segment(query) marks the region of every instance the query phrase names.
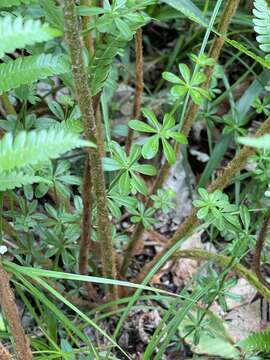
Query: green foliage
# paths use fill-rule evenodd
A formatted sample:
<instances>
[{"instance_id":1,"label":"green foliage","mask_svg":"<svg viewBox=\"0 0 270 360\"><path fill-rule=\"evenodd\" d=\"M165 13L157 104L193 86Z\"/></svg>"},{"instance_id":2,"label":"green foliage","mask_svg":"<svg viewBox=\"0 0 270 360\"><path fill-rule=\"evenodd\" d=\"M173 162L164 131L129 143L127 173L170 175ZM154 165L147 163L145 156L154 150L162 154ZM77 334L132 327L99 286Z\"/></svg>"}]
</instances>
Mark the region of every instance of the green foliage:
<instances>
[{"instance_id":1,"label":"green foliage","mask_svg":"<svg viewBox=\"0 0 270 360\"><path fill-rule=\"evenodd\" d=\"M0 191L12 190L13 189L17 187L20 187L29 184L37 183L41 183L48 184L49 182L50 181L45 178L31 174L28 174L22 171L10 171L6 172L0 172Z\"/></svg>"},{"instance_id":2,"label":"green foliage","mask_svg":"<svg viewBox=\"0 0 270 360\"><path fill-rule=\"evenodd\" d=\"M256 38L260 45L259 44L260 49L269 54L270 50L270 26L269 22L270 14L270 9L269 5L266 0L255 0L254 3L254 8L253 12L254 16L253 18L254 28L255 32L259 35ZM270 59L269 55L266 55L266 59L268 60Z\"/></svg>"},{"instance_id":3,"label":"green foliage","mask_svg":"<svg viewBox=\"0 0 270 360\"><path fill-rule=\"evenodd\" d=\"M238 345L240 347L246 352L251 352L254 354L258 352L262 352L269 353L270 351L270 329L266 329L266 330L250 334L247 338L239 342Z\"/></svg>"},{"instance_id":4,"label":"green foliage","mask_svg":"<svg viewBox=\"0 0 270 360\"><path fill-rule=\"evenodd\" d=\"M156 195L151 195L151 199L152 199L154 203L153 206L156 209L161 209L166 215L172 208L173 210L176 206L174 202L171 200L177 195L172 190L168 189L158 189Z\"/></svg>"},{"instance_id":5,"label":"green foliage","mask_svg":"<svg viewBox=\"0 0 270 360\"><path fill-rule=\"evenodd\" d=\"M33 4L38 2L38 0L1 0L0 3L0 8L12 7L13 6L18 6L22 4L30 4L34 3Z\"/></svg>"},{"instance_id":6,"label":"green foliage","mask_svg":"<svg viewBox=\"0 0 270 360\"><path fill-rule=\"evenodd\" d=\"M52 28L47 24L42 24L40 20L26 19L22 18L21 16L15 17L9 15L4 17L0 18L0 59L7 53L11 53L18 48L23 48L27 45L33 45L31 44L47 41L61 35L61 32Z\"/></svg>"},{"instance_id":7,"label":"green foliage","mask_svg":"<svg viewBox=\"0 0 270 360\"><path fill-rule=\"evenodd\" d=\"M147 209L145 209L145 207L143 203L139 202L137 208L129 209L130 214L132 215L131 217L131 221L136 224L137 223L142 222L143 226L147 229L151 228L154 223L155 225L156 221L153 216L156 210L155 209L150 207Z\"/></svg>"},{"instance_id":8,"label":"green foliage","mask_svg":"<svg viewBox=\"0 0 270 360\"><path fill-rule=\"evenodd\" d=\"M25 84L30 84L38 80L47 78L48 76L57 75L65 73L69 71L69 64L66 57L62 55L40 54L42 55L36 55L24 57L20 57L13 61L9 61L0 65L0 75L1 79L0 86L0 93L13 89Z\"/></svg>"},{"instance_id":9,"label":"green foliage","mask_svg":"<svg viewBox=\"0 0 270 360\"><path fill-rule=\"evenodd\" d=\"M181 75L183 79L174 74L170 72L164 72L162 75L164 79L171 83L175 84L171 89L171 94L176 97L183 97L188 94L190 95L192 99L195 104L201 104L204 98L211 99L209 91L202 88L198 85L202 85L205 82L206 78L205 74L201 72L197 72L194 76L191 76L191 72L186 64L179 64L179 70Z\"/></svg>"},{"instance_id":10,"label":"green foliage","mask_svg":"<svg viewBox=\"0 0 270 360\"><path fill-rule=\"evenodd\" d=\"M139 145L134 144L131 149L129 157L117 142L110 142L111 150L113 155L112 158L105 157L103 160L103 167L105 171L120 171L114 182L114 185L118 185L120 192L124 194L129 194L131 191L134 195L138 192L147 195L148 191L147 187L143 179L136 174L142 174L152 176L156 174L154 166L146 164L139 164L138 161L141 156L141 149Z\"/></svg>"},{"instance_id":11,"label":"green foliage","mask_svg":"<svg viewBox=\"0 0 270 360\"><path fill-rule=\"evenodd\" d=\"M4 137L0 141L0 172L12 170L15 168L21 168L29 165L33 165L43 161L46 161L51 158L56 158L63 153L77 147L90 146L94 146L90 142L80 139L75 135L70 132L65 132L64 130L58 131L53 128L46 130L26 132L20 132L18 135L14 136L10 133L6 133Z\"/></svg>"},{"instance_id":12,"label":"green foliage","mask_svg":"<svg viewBox=\"0 0 270 360\"><path fill-rule=\"evenodd\" d=\"M237 211L237 207L229 202L229 199L227 195L222 193L219 189L210 194L203 188L199 188L198 191L201 199L193 201L194 206L200 208L197 213L197 217L201 220L210 224L213 224L221 231L225 230L226 227L231 226L238 228L239 224L237 217L233 213Z\"/></svg>"},{"instance_id":13,"label":"green foliage","mask_svg":"<svg viewBox=\"0 0 270 360\"><path fill-rule=\"evenodd\" d=\"M54 27L62 31L64 30L64 24L63 15L61 9L57 7L54 0L38 0L38 1L42 8L44 12L46 21Z\"/></svg>"},{"instance_id":14,"label":"green foliage","mask_svg":"<svg viewBox=\"0 0 270 360\"><path fill-rule=\"evenodd\" d=\"M265 135L257 138L247 137L242 137L238 138L238 142L241 144L252 147L260 149L266 149L264 150L270 149L270 135Z\"/></svg>"},{"instance_id":15,"label":"green foliage","mask_svg":"<svg viewBox=\"0 0 270 360\"><path fill-rule=\"evenodd\" d=\"M143 109L142 111L144 116L148 119L149 125L141 121L137 120L133 120L129 121L129 127L137 131L149 133L153 133L154 135L148 138L144 145L142 149L142 154L145 159L150 159L154 158L158 151L159 147L159 142L161 141L164 154L169 163L171 164L175 163L176 159L175 152L173 148L170 144L168 140L172 139L181 144L186 144L187 140L184 135L176 131L176 126L174 117L169 114L165 114L162 126L158 121L154 113L148 109Z\"/></svg>"}]
</instances>

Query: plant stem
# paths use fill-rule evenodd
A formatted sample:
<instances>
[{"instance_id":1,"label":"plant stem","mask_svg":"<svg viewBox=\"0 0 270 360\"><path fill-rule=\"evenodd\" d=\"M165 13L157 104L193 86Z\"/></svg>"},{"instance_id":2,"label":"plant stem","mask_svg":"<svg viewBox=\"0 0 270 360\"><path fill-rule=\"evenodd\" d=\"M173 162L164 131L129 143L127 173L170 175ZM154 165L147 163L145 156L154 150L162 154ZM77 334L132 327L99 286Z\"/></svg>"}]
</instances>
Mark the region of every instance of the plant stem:
<instances>
[{"instance_id":1,"label":"plant stem","mask_svg":"<svg viewBox=\"0 0 270 360\"><path fill-rule=\"evenodd\" d=\"M136 79L135 91L133 109L133 119L135 119L139 120L141 112L141 100L144 87L143 70L143 57L142 34L142 29L138 29L135 35L135 47L136 61L135 65ZM132 143L133 137L133 131L130 127L128 130L128 134L126 142L126 146L125 149L127 154L129 154Z\"/></svg>"},{"instance_id":2,"label":"plant stem","mask_svg":"<svg viewBox=\"0 0 270 360\"><path fill-rule=\"evenodd\" d=\"M94 45L91 31L88 31L84 36L84 41L86 49L87 48L90 59L93 56L94 52ZM82 26L83 30L87 29L91 20L91 17L89 16L83 16L82 19ZM91 7L92 4L92 0L81 0L80 3L82 6L86 6Z\"/></svg>"},{"instance_id":3,"label":"plant stem","mask_svg":"<svg viewBox=\"0 0 270 360\"><path fill-rule=\"evenodd\" d=\"M210 193L218 189L222 190L229 185L234 175L245 167L248 158L255 153L255 150L246 146L241 149L238 155L234 157L223 170L217 178L208 186L207 191ZM169 240L167 244L161 252L155 256L153 260L146 265L139 274L135 281L139 282L143 279L148 272L164 255L168 250L182 238L186 236L193 231L194 228L199 225L199 221L196 215L198 210L194 207L190 215L179 227L176 231L173 237ZM270 131L270 117L265 120L265 121L260 127L257 131L255 135L257 137L264 135Z\"/></svg>"},{"instance_id":4,"label":"plant stem","mask_svg":"<svg viewBox=\"0 0 270 360\"><path fill-rule=\"evenodd\" d=\"M267 238L268 230L268 228L270 224L270 212L269 210L266 218L262 226L256 243L256 247L253 262L253 267L254 271L261 283L265 285L270 291L270 283L268 283L262 274L261 269L261 256L264 244Z\"/></svg>"},{"instance_id":5,"label":"plant stem","mask_svg":"<svg viewBox=\"0 0 270 360\"><path fill-rule=\"evenodd\" d=\"M73 76L75 87L75 92L82 116L84 127L84 134L86 138L99 145L97 135L97 126L95 116L91 91L88 85L88 75L84 66L82 52L82 47L80 39L80 30L76 12L75 4L73 0L64 0L64 15L66 40L68 45L71 59ZM88 152L91 171L91 176L93 187L93 195L95 196L97 211L97 234L101 249L102 267L104 277L116 279L116 264L114 251L112 242L111 229L111 225L108 214L105 181L104 173L102 167L100 147L96 148L89 148ZM116 298L117 292L115 287L110 287L110 291Z\"/></svg>"},{"instance_id":6,"label":"plant stem","mask_svg":"<svg viewBox=\"0 0 270 360\"><path fill-rule=\"evenodd\" d=\"M29 341L23 329L16 304L14 295L10 285L8 272L7 274L0 263L0 301L1 307L9 326L15 345L17 356L19 360L31 360L32 358Z\"/></svg>"}]
</instances>

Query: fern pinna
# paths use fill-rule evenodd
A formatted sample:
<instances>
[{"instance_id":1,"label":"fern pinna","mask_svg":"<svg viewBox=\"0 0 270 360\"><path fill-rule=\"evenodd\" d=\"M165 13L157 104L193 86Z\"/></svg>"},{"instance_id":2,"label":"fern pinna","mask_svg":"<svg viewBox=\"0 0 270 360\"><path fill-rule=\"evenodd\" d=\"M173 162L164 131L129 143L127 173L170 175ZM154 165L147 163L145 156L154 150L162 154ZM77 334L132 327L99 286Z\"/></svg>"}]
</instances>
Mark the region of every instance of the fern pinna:
<instances>
[{"instance_id":1,"label":"fern pinna","mask_svg":"<svg viewBox=\"0 0 270 360\"><path fill-rule=\"evenodd\" d=\"M270 7L269 3L265 0L255 0L254 3L254 7L253 12L254 16L253 18L254 28L255 32L259 35L256 38L259 44L260 49L267 53L266 58L268 61L270 58Z\"/></svg>"},{"instance_id":2,"label":"fern pinna","mask_svg":"<svg viewBox=\"0 0 270 360\"><path fill-rule=\"evenodd\" d=\"M0 95L14 89L18 88L22 85L27 85L50 76L67 73L71 70L66 56L61 54L56 55L43 53L39 54L25 56L21 56L14 60L6 57L6 53L11 53L16 49L22 49L27 46L51 40L61 35L61 31L50 27L47 23L43 23L39 20L29 19L25 19L21 16L16 16L8 15L0 18L0 58L6 60L0 66ZM72 131L72 127L66 125L65 121L62 126L56 126L39 131L34 129L30 132L22 131L14 135L11 133L6 133L0 142L0 191L14 188L37 182L46 182L47 180L37 175L36 177L33 165L53 159L65 152L77 147L88 146L92 145L90 142L80 139L78 135ZM0 7L5 7L29 3L33 0L8 0L8 2L1 0Z\"/></svg>"}]
</instances>

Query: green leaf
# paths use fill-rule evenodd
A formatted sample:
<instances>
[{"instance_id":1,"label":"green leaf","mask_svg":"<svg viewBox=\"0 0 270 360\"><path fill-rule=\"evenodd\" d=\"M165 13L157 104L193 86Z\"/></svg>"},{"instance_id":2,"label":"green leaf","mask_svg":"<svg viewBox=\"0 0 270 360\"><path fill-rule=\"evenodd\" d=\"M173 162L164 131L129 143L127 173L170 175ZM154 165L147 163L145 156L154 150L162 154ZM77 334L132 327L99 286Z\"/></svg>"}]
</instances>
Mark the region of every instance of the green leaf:
<instances>
[{"instance_id":1,"label":"green leaf","mask_svg":"<svg viewBox=\"0 0 270 360\"><path fill-rule=\"evenodd\" d=\"M160 125L154 113L150 110L146 108L143 108L142 111L143 115L147 118L151 125L157 129L161 128L160 127Z\"/></svg>"},{"instance_id":2,"label":"green leaf","mask_svg":"<svg viewBox=\"0 0 270 360\"><path fill-rule=\"evenodd\" d=\"M181 79L177 76L174 74L170 72L163 72L162 75L163 78L169 82L176 84L179 84Z\"/></svg>"},{"instance_id":3,"label":"green leaf","mask_svg":"<svg viewBox=\"0 0 270 360\"><path fill-rule=\"evenodd\" d=\"M67 58L62 55L40 54L42 55L37 55L17 58L16 60L7 62L0 65L0 92L6 92L10 90L18 87L24 84L30 84L38 80L46 78L53 75L57 75L69 72L70 68Z\"/></svg>"},{"instance_id":4,"label":"green leaf","mask_svg":"<svg viewBox=\"0 0 270 360\"><path fill-rule=\"evenodd\" d=\"M171 92L172 95L178 97L182 97L186 95L188 91L188 88L185 86L180 85L176 85L172 87Z\"/></svg>"},{"instance_id":5,"label":"green leaf","mask_svg":"<svg viewBox=\"0 0 270 360\"><path fill-rule=\"evenodd\" d=\"M165 156L170 165L174 164L176 160L176 157L175 152L173 148L169 143L168 141L162 138L162 143Z\"/></svg>"},{"instance_id":6,"label":"green leaf","mask_svg":"<svg viewBox=\"0 0 270 360\"><path fill-rule=\"evenodd\" d=\"M122 168L120 164L115 160L107 157L103 157L105 158L102 158L102 163L104 171L116 171L121 169Z\"/></svg>"},{"instance_id":7,"label":"green leaf","mask_svg":"<svg viewBox=\"0 0 270 360\"><path fill-rule=\"evenodd\" d=\"M61 154L74 148L94 145L89 142L81 139L76 135L69 132L65 132L64 130L58 131L53 128L49 128L51 129L38 131L35 130L28 132L23 131L14 137L11 133L6 133L0 141L0 172L12 170L15 168L21 168L27 165L33 165L43 161L56 158Z\"/></svg>"},{"instance_id":8,"label":"green leaf","mask_svg":"<svg viewBox=\"0 0 270 360\"><path fill-rule=\"evenodd\" d=\"M132 166L132 170L136 171L137 172L141 173L145 175L153 176L156 175L156 171L155 167L149 164L136 164Z\"/></svg>"},{"instance_id":9,"label":"green leaf","mask_svg":"<svg viewBox=\"0 0 270 360\"><path fill-rule=\"evenodd\" d=\"M182 144L188 144L187 137L183 134L171 131L169 132L169 136L179 143Z\"/></svg>"},{"instance_id":10,"label":"green leaf","mask_svg":"<svg viewBox=\"0 0 270 360\"><path fill-rule=\"evenodd\" d=\"M120 176L119 181L119 188L122 193L127 194L130 192L130 177L128 171L126 171Z\"/></svg>"},{"instance_id":11,"label":"green leaf","mask_svg":"<svg viewBox=\"0 0 270 360\"><path fill-rule=\"evenodd\" d=\"M152 128L152 127L145 123L141 121L137 120L130 120L128 124L130 128L136 131L140 132L144 132L151 133L156 132L156 130Z\"/></svg>"},{"instance_id":12,"label":"green leaf","mask_svg":"<svg viewBox=\"0 0 270 360\"><path fill-rule=\"evenodd\" d=\"M191 76L190 71L187 65L182 63L183 64L179 64L179 70L186 84L189 84L191 79Z\"/></svg>"},{"instance_id":13,"label":"green leaf","mask_svg":"<svg viewBox=\"0 0 270 360\"><path fill-rule=\"evenodd\" d=\"M10 7L22 5L20 4L34 4L38 2L38 0L0 0L0 8Z\"/></svg>"},{"instance_id":14,"label":"green leaf","mask_svg":"<svg viewBox=\"0 0 270 360\"><path fill-rule=\"evenodd\" d=\"M63 14L60 8L61 7L56 6L55 1L53 0L38 0L44 12L46 21L49 23L54 27L61 30L63 33L64 27L64 23Z\"/></svg>"},{"instance_id":15,"label":"green leaf","mask_svg":"<svg viewBox=\"0 0 270 360\"><path fill-rule=\"evenodd\" d=\"M132 187L136 189L137 191L146 196L148 195L148 190L146 186L144 181L133 172L131 172L131 177L132 175L131 181Z\"/></svg>"},{"instance_id":16,"label":"green leaf","mask_svg":"<svg viewBox=\"0 0 270 360\"><path fill-rule=\"evenodd\" d=\"M49 181L42 177L29 174L22 172L14 171L10 171L12 172L0 172L0 191L2 191L11 190L17 187L21 187L27 185L27 184L40 183L50 183Z\"/></svg>"},{"instance_id":17,"label":"green leaf","mask_svg":"<svg viewBox=\"0 0 270 360\"><path fill-rule=\"evenodd\" d=\"M175 126L175 120L173 116L168 113L166 113L163 119L163 130L167 130L170 129Z\"/></svg>"},{"instance_id":18,"label":"green leaf","mask_svg":"<svg viewBox=\"0 0 270 360\"><path fill-rule=\"evenodd\" d=\"M159 137L158 135L154 135L149 138L143 146L142 150L142 154L145 159L152 159L157 154L159 146Z\"/></svg>"},{"instance_id":19,"label":"green leaf","mask_svg":"<svg viewBox=\"0 0 270 360\"><path fill-rule=\"evenodd\" d=\"M77 10L79 15L82 16L90 16L99 15L104 13L104 9L99 7L80 6L79 7L78 5Z\"/></svg>"},{"instance_id":20,"label":"green leaf","mask_svg":"<svg viewBox=\"0 0 270 360\"><path fill-rule=\"evenodd\" d=\"M128 25L125 21L118 17L116 17L114 21L116 26L120 32L122 34L123 38L128 40L132 39L133 33L130 29Z\"/></svg>"},{"instance_id":21,"label":"green leaf","mask_svg":"<svg viewBox=\"0 0 270 360\"><path fill-rule=\"evenodd\" d=\"M47 24L42 24L39 20L27 19L23 19L21 16L15 17L8 15L0 18L0 59L7 53L12 53L15 49L19 48L23 48L27 45L31 45L37 43L47 41L61 35L60 31L52 28Z\"/></svg>"},{"instance_id":22,"label":"green leaf","mask_svg":"<svg viewBox=\"0 0 270 360\"><path fill-rule=\"evenodd\" d=\"M263 149L270 149L270 135L268 134L262 136L257 138L247 137L239 137L237 141L241 144L252 147Z\"/></svg>"}]
</instances>

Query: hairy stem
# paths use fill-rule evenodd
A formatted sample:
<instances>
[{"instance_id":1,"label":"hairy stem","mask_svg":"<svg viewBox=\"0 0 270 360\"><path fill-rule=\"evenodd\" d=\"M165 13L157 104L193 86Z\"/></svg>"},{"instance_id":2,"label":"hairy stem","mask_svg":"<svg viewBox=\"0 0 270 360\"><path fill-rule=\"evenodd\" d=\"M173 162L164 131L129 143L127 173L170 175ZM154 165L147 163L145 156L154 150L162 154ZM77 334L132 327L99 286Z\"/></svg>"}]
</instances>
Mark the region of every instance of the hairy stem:
<instances>
[{"instance_id":1,"label":"hairy stem","mask_svg":"<svg viewBox=\"0 0 270 360\"><path fill-rule=\"evenodd\" d=\"M270 291L270 283L267 282L263 275L261 271L261 256L263 249L264 244L266 240L270 223L270 212L269 210L266 218L262 226L256 243L256 247L253 262L253 267L254 271L261 283L265 285Z\"/></svg>"},{"instance_id":2,"label":"hairy stem","mask_svg":"<svg viewBox=\"0 0 270 360\"><path fill-rule=\"evenodd\" d=\"M82 48L80 36L80 30L76 12L75 2L72 0L64 0L63 3L66 39L69 49L72 66L72 72L74 80L76 97L81 111L84 127L84 133L86 138L98 144L96 120L95 118L91 91L88 85L88 75L84 66L82 52ZM93 193L95 197L97 210L97 233L101 251L103 275L106 277L116 279L116 266L115 255L112 242L111 225L108 214L105 181L104 173L102 168L101 155L99 147L96 148L89 148L88 152L91 171L91 178L93 186ZM116 287L110 287L110 291L116 297Z\"/></svg>"},{"instance_id":3,"label":"hairy stem","mask_svg":"<svg viewBox=\"0 0 270 360\"><path fill-rule=\"evenodd\" d=\"M13 338L17 354L18 360L31 360L32 358L29 341L26 335L22 326L15 300L13 292L10 286L9 277L8 273L3 269L0 263L0 302L2 310L7 321Z\"/></svg>"},{"instance_id":4,"label":"hairy stem","mask_svg":"<svg viewBox=\"0 0 270 360\"><path fill-rule=\"evenodd\" d=\"M221 16L220 23L218 27L218 33L222 35L226 35L230 24L239 4L240 0L229 0L226 5ZM127 253L125 257L121 272L122 274L126 273L128 266L138 242L140 239L144 230L143 223L138 223L135 228L134 232L128 247ZM186 136L188 136L191 129L192 125L196 118L197 113L199 109L199 105L191 102L188 108L187 113L184 120L183 128L181 132ZM170 168L169 162L165 162L159 171L154 184L151 190L151 194L156 193L157 190L162 187L168 175ZM222 48L224 44L224 38L221 36L216 36L210 50L208 56L212 58L217 62L219 58ZM214 69L214 66L209 66L205 68L205 72L207 79L201 87L205 89L208 89ZM150 207L152 203L150 196L146 204L146 208ZM176 153L179 154L180 149L180 145L177 143L175 146Z\"/></svg>"},{"instance_id":5,"label":"hairy stem","mask_svg":"<svg viewBox=\"0 0 270 360\"><path fill-rule=\"evenodd\" d=\"M223 170L216 179L209 185L207 189L210 193L218 189L222 190L229 185L234 175L245 167L248 157L255 153L255 150L251 148L244 146L238 154L238 155L234 157ZM193 208L191 215L179 226L174 235L168 242L162 251L154 257L154 259L145 266L137 277L136 281L139 282L145 277L148 272L164 255L167 251L181 239L186 236L193 231L195 227L199 225L199 221L196 216L197 212L197 208ZM257 137L264 135L270 131L270 116L259 128L255 135Z\"/></svg>"},{"instance_id":6,"label":"hairy stem","mask_svg":"<svg viewBox=\"0 0 270 360\"><path fill-rule=\"evenodd\" d=\"M142 34L142 29L138 29L135 35L135 47L136 61L135 66L136 80L134 100L133 109L133 119L135 119L139 120L141 112L141 100L144 87L143 70L143 57ZM132 143L133 137L133 129L129 128L126 142L126 146L125 149L127 154L129 154Z\"/></svg>"},{"instance_id":7,"label":"hairy stem","mask_svg":"<svg viewBox=\"0 0 270 360\"><path fill-rule=\"evenodd\" d=\"M86 49L87 48L90 59L93 56L94 52L94 45L91 31L88 31L84 36L84 41ZM89 16L83 16L82 19L82 26L83 30L85 30L89 27L91 19L91 17ZM81 0L80 3L82 6L86 6L90 7L92 4L92 0Z\"/></svg>"}]
</instances>

